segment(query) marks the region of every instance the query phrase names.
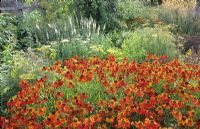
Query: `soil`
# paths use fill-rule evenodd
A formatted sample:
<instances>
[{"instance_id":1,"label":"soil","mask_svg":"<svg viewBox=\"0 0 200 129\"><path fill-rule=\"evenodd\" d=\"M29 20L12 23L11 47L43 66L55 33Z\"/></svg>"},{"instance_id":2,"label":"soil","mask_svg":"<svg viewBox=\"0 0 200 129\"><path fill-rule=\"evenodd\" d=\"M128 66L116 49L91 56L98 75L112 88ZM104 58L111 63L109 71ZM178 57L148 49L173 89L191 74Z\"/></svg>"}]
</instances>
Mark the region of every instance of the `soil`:
<instances>
[{"instance_id":1,"label":"soil","mask_svg":"<svg viewBox=\"0 0 200 129\"><path fill-rule=\"evenodd\" d=\"M188 51L190 48L192 51L192 55L188 56L188 57L186 56L184 60L185 60L185 62L196 64L200 64L200 34L196 35L190 36L189 35L185 35L184 38L185 42L184 47L184 53Z\"/></svg>"},{"instance_id":2,"label":"soil","mask_svg":"<svg viewBox=\"0 0 200 129\"><path fill-rule=\"evenodd\" d=\"M199 53L200 49L200 34L196 35L190 36L189 35L185 35L184 38L185 42L184 47L184 52L186 52L190 49L192 49L195 53Z\"/></svg>"}]
</instances>

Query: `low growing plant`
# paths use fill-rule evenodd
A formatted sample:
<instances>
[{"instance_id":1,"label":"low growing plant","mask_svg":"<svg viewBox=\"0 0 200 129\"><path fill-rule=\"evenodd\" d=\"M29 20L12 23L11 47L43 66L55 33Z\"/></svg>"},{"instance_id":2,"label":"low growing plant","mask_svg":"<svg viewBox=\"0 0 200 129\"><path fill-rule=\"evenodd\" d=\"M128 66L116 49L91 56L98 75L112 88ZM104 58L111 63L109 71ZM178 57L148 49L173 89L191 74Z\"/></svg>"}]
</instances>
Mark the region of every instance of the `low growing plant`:
<instances>
[{"instance_id":1,"label":"low growing plant","mask_svg":"<svg viewBox=\"0 0 200 129\"><path fill-rule=\"evenodd\" d=\"M106 56L108 53L106 50L112 46L111 40L106 36L102 34L93 33L90 37L86 38L78 37L80 38L74 38L70 40L64 40L63 42L57 43L54 45L52 45L53 47L56 51L56 59L63 60L71 58L77 55L82 58L96 56L98 56L102 58Z\"/></svg>"},{"instance_id":2,"label":"low growing plant","mask_svg":"<svg viewBox=\"0 0 200 129\"><path fill-rule=\"evenodd\" d=\"M47 66L51 64L51 63L41 52L40 54L35 52L31 49L29 48L27 52L20 51L16 51L11 48L12 47L7 47L2 53L3 59L2 57L2 62L0 65L0 101L1 105L0 110L0 115L6 115L7 113L7 109L6 102L16 94L20 89L20 88L18 85L19 81L24 78L30 81L34 81L35 80L41 76L39 71L43 66Z\"/></svg>"},{"instance_id":3,"label":"low growing plant","mask_svg":"<svg viewBox=\"0 0 200 129\"><path fill-rule=\"evenodd\" d=\"M0 52L1 52L5 49L3 48L9 45L15 46L17 42L17 21L16 16L4 13L0 13Z\"/></svg>"},{"instance_id":4,"label":"low growing plant","mask_svg":"<svg viewBox=\"0 0 200 129\"><path fill-rule=\"evenodd\" d=\"M52 67L44 67L43 71L47 75L37 80L34 84L30 83L26 80L22 80L19 84L22 90L18 92L14 98L8 102L10 116L4 117L0 117L0 123L2 128L140 128L154 129L165 128L200 128L199 117L200 114L199 109L200 105L199 96L200 91L199 86L199 75L200 67L197 65L182 64L178 60L174 60L164 63L162 61L168 57L163 56L159 58L149 54L146 62L141 63L133 62L134 61L129 62L126 58L120 62L117 62L115 57L111 55L102 60L97 57L82 59L76 56L63 62L57 61Z\"/></svg>"}]
</instances>

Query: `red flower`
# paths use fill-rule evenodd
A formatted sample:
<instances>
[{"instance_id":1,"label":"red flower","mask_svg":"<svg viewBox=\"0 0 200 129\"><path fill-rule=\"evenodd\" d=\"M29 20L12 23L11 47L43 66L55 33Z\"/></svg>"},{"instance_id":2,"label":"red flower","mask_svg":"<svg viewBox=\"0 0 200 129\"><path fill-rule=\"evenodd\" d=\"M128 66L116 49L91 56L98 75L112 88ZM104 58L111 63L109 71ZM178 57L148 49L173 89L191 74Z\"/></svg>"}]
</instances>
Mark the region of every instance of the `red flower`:
<instances>
[{"instance_id":1,"label":"red flower","mask_svg":"<svg viewBox=\"0 0 200 129\"><path fill-rule=\"evenodd\" d=\"M55 96L57 98L63 98L65 94L62 92L57 92Z\"/></svg>"},{"instance_id":2,"label":"red flower","mask_svg":"<svg viewBox=\"0 0 200 129\"><path fill-rule=\"evenodd\" d=\"M49 77L45 76L41 78L37 81L40 83L44 83L48 78Z\"/></svg>"},{"instance_id":3,"label":"red flower","mask_svg":"<svg viewBox=\"0 0 200 129\"><path fill-rule=\"evenodd\" d=\"M200 128L200 119L196 120L196 127L199 128Z\"/></svg>"},{"instance_id":4,"label":"red flower","mask_svg":"<svg viewBox=\"0 0 200 129\"><path fill-rule=\"evenodd\" d=\"M112 62L116 61L116 59L114 55L109 55L107 58L108 61Z\"/></svg>"},{"instance_id":5,"label":"red flower","mask_svg":"<svg viewBox=\"0 0 200 129\"><path fill-rule=\"evenodd\" d=\"M70 80L74 79L75 75L74 76L73 72L69 71L67 71L63 76L68 79Z\"/></svg>"},{"instance_id":6,"label":"red flower","mask_svg":"<svg viewBox=\"0 0 200 129\"><path fill-rule=\"evenodd\" d=\"M61 62L56 62L56 64L49 68L47 72L55 73L61 79L51 83L52 84L45 83L48 78L47 75L41 78L31 85L26 80L22 80L19 84L22 88L12 100L7 103L9 107L8 111L11 115L5 118L0 116L0 126L4 128L78 128L82 129L91 128L126 128L153 129L162 128L169 125L164 122L167 119L171 119L171 116L177 120L172 123L174 127L181 128L200 128L200 121L198 120L198 110L200 103L197 95L200 91L198 84L200 84L199 75L200 67L197 65L182 64L176 60L163 63L159 61L157 56L149 55L149 61L140 63L134 62L129 62L127 58L118 63L113 55L110 55L106 60L102 60L96 57L88 59L80 59L77 57L72 58L65 61L65 67L64 69ZM78 82L88 82L82 85ZM89 86L95 86L92 91ZM78 83L83 86L74 86ZM177 98L172 97L174 94Z\"/></svg>"},{"instance_id":7,"label":"red flower","mask_svg":"<svg viewBox=\"0 0 200 129\"><path fill-rule=\"evenodd\" d=\"M148 129L158 129L160 126L158 123L153 120L151 120L147 118L146 118L144 122L144 127Z\"/></svg>"},{"instance_id":8,"label":"red flower","mask_svg":"<svg viewBox=\"0 0 200 129\"><path fill-rule=\"evenodd\" d=\"M60 80L56 81L51 85L56 88L62 86L64 83L64 81Z\"/></svg>"},{"instance_id":9,"label":"red flower","mask_svg":"<svg viewBox=\"0 0 200 129\"><path fill-rule=\"evenodd\" d=\"M86 73L82 74L79 78L79 82L88 82L92 81L93 77L93 74L91 73Z\"/></svg>"}]
</instances>

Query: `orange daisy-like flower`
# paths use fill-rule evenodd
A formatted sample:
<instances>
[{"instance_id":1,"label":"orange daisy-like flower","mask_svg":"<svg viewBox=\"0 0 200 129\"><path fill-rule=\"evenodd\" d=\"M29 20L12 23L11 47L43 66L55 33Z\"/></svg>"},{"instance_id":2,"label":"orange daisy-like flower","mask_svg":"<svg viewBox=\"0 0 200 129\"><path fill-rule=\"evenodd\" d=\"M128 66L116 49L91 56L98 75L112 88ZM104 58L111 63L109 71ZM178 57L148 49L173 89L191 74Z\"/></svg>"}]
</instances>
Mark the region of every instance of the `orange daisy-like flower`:
<instances>
[{"instance_id":1,"label":"orange daisy-like flower","mask_svg":"<svg viewBox=\"0 0 200 129\"><path fill-rule=\"evenodd\" d=\"M58 80L56 81L51 85L55 88L57 88L63 85L64 83L64 81L62 80Z\"/></svg>"},{"instance_id":2,"label":"orange daisy-like flower","mask_svg":"<svg viewBox=\"0 0 200 129\"><path fill-rule=\"evenodd\" d=\"M19 86L23 89L30 87L30 84L26 81L28 80L21 80L19 84Z\"/></svg>"},{"instance_id":3,"label":"orange daisy-like flower","mask_svg":"<svg viewBox=\"0 0 200 129\"><path fill-rule=\"evenodd\" d=\"M59 61L51 67L46 68L45 76L30 84L26 80L22 80L19 84L22 89L7 104L9 107L8 111L11 116L5 117L0 117L0 126L6 129L19 128L78 128L85 129L90 128L94 129L99 128L129 128L150 129L154 129L166 127L169 125L179 128L192 128L196 129L200 128L200 123L198 119L198 112L200 103L198 93L200 92L199 83L200 67L197 65L183 64L176 60L161 61L160 59L166 59L167 57L163 56L159 57L152 55L148 55L148 61L140 63L130 61L126 59L118 62L114 56L110 55L106 59L102 59L95 57L87 59L82 59L75 57L64 62L64 66ZM55 81L48 76L53 74L52 73L56 75L57 80ZM175 120L169 123L165 123L169 120L175 118ZM93 86L94 90L91 90L91 86Z\"/></svg>"}]
</instances>

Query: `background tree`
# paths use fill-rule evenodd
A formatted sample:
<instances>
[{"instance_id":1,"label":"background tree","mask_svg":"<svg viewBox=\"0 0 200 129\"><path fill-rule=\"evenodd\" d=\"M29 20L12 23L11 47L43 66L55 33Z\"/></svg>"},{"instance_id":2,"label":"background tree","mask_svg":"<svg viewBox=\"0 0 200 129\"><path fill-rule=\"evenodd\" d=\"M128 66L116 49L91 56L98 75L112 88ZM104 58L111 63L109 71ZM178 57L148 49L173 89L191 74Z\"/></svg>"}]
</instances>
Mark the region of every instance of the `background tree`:
<instances>
[{"instance_id":1,"label":"background tree","mask_svg":"<svg viewBox=\"0 0 200 129\"><path fill-rule=\"evenodd\" d=\"M110 30L116 27L117 26L116 13L116 6L117 0L83 0L75 0L73 4L73 5L75 8L75 12L76 16L80 17L81 16L86 17L88 18L92 16L100 25L106 24L107 31L108 30Z\"/></svg>"}]
</instances>

